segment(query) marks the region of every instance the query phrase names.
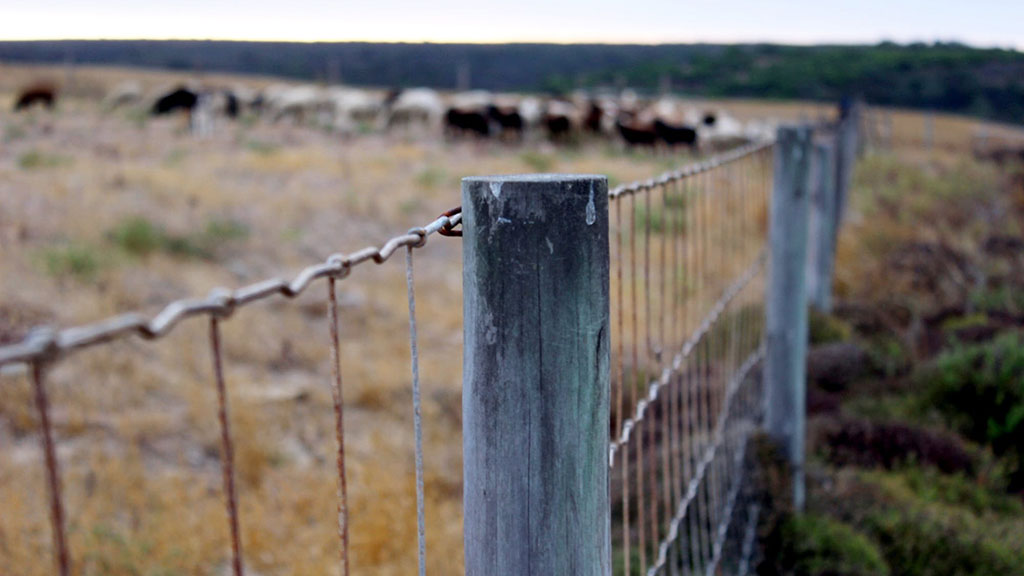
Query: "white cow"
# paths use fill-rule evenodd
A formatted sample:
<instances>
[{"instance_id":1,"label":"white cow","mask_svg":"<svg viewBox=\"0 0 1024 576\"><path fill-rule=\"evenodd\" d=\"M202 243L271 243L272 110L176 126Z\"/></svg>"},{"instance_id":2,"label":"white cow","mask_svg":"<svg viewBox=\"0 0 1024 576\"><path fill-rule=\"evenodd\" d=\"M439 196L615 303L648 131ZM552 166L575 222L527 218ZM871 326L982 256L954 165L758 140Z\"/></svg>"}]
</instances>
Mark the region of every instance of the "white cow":
<instances>
[{"instance_id":1,"label":"white cow","mask_svg":"<svg viewBox=\"0 0 1024 576\"><path fill-rule=\"evenodd\" d=\"M324 109L327 104L325 92L321 89L312 85L301 85L282 89L275 87L272 91L269 87L265 94L267 111L272 121L277 122L282 120L289 119L296 123L301 124Z\"/></svg>"},{"instance_id":2,"label":"white cow","mask_svg":"<svg viewBox=\"0 0 1024 576\"><path fill-rule=\"evenodd\" d=\"M382 96L365 90L350 88L334 87L327 90L327 99L332 110L332 128L344 134L351 134L362 124L375 125L381 116L384 106L384 100Z\"/></svg>"},{"instance_id":3,"label":"white cow","mask_svg":"<svg viewBox=\"0 0 1024 576\"><path fill-rule=\"evenodd\" d=\"M103 101L104 108L110 110L123 106L135 104L141 101L143 96L143 90L141 85L138 81L127 80L119 83L106 95Z\"/></svg>"},{"instance_id":4,"label":"white cow","mask_svg":"<svg viewBox=\"0 0 1024 576\"><path fill-rule=\"evenodd\" d=\"M388 128L423 129L421 128L434 129L439 128L445 107L440 95L435 90L427 88L413 88L401 92L391 105L386 121Z\"/></svg>"}]
</instances>

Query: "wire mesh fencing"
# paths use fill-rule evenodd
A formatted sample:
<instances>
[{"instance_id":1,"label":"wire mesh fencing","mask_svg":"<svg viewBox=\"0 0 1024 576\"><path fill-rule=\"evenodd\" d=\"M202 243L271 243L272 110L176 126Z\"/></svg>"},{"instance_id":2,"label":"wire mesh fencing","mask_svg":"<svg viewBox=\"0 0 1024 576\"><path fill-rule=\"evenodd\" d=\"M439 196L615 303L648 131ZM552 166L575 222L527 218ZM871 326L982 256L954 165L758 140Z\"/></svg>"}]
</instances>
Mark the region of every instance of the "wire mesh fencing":
<instances>
[{"instance_id":1,"label":"wire mesh fencing","mask_svg":"<svg viewBox=\"0 0 1024 576\"><path fill-rule=\"evenodd\" d=\"M54 407L49 395L46 374L75 351L129 339L134 335L150 341L166 337L180 323L193 319L207 322L207 347L211 364L212 383L216 392L216 412L220 439L218 454L225 525L231 549L225 572L240 576L246 573L236 463L235 444L228 390L232 384L226 376L222 328L240 309L257 302L281 296L292 300L324 279L327 331L323 336L324 345L330 349L331 382L336 437L338 570L342 575L350 572L349 514L342 391L341 344L339 334L337 283L349 276L356 267L369 262L383 264L398 252L405 252L405 276L407 293L413 424L415 439L414 455L419 574L424 574L426 563L422 419L413 256L415 250L424 247L432 234L457 236L461 217L456 209L423 226L389 240L380 247L371 247L349 254L335 254L322 263L306 268L290 281L275 278L234 290L216 290L206 298L174 301L150 319L139 314L124 314L95 324L62 330L36 329L20 342L0 348L0 368L11 374L23 365L32 387L44 467L54 567L61 576L79 573L84 562L75 560L93 556L93 550L73 550L69 536L68 516L53 416Z\"/></svg>"},{"instance_id":2,"label":"wire mesh fencing","mask_svg":"<svg viewBox=\"0 0 1024 576\"><path fill-rule=\"evenodd\" d=\"M609 281L611 346L608 460L611 500L612 568L616 575L746 574L753 570L759 505L752 488L748 441L765 416L762 366L766 357L766 290L770 257L769 214L780 145L769 141L749 144L647 181L620 186L608 192L608 232L610 267L599 276ZM323 347L329 350L329 373L324 379L331 392L333 450L326 465L336 467L336 497L331 510L337 525L337 573L350 574L352 540L360 536L351 532L343 369L337 286L358 266L371 261L380 265L404 250L410 368L406 374L412 406L411 425L414 441L410 460L415 473L415 531L418 574L426 574L428 516L425 501L423 412L413 255L435 234L458 237L462 217L457 208L380 246L335 256L303 270L292 280L271 279L232 291L218 290L205 299L176 301L151 318L131 313L92 325L59 331L37 330L18 343L0 348L0 370L24 365L32 387L48 503L53 562L61 576L76 573L77 559L89 551L75 548L68 536L68 514L47 374L75 350L139 338L162 339L187 320L205 321L203 378L215 392L217 436L216 460L228 552L224 572L239 576L245 573L243 486L239 486L230 398L232 357L224 352L225 329L240 309L258 301L308 294L313 284L323 284ZM586 225L596 222L592 187ZM818 170L823 181L835 178L835 169ZM484 192L505 199L499 188ZM393 518L379 519L386 531ZM556 253L548 239L544 252Z\"/></svg>"},{"instance_id":3,"label":"wire mesh fencing","mask_svg":"<svg viewBox=\"0 0 1024 576\"><path fill-rule=\"evenodd\" d=\"M744 530L756 523L756 508L747 507L744 478L746 442L761 417L759 364L763 356L764 280L768 201L772 183L772 144L764 143L745 147L654 180L620 187L611 192L612 326L612 431L609 455L612 482L614 567L617 574L715 574L730 535L736 531L732 518L744 516Z\"/></svg>"}]
</instances>

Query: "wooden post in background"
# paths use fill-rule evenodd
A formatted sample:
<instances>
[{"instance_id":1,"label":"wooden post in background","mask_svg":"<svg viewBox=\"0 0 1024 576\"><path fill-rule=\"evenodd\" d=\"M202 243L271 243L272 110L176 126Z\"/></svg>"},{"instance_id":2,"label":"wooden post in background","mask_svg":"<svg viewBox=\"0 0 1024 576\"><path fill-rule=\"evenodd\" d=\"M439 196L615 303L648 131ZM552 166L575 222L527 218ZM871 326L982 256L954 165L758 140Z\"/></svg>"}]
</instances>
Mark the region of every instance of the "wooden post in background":
<instances>
[{"instance_id":1,"label":"wooden post in background","mask_svg":"<svg viewBox=\"0 0 1024 576\"><path fill-rule=\"evenodd\" d=\"M821 141L814 144L811 173L813 177L810 211L807 269L807 284L810 303L818 310L827 313L831 311L832 303L832 290L835 254L837 244L836 187L834 161L833 162L835 148L832 142Z\"/></svg>"},{"instance_id":2,"label":"wooden post in background","mask_svg":"<svg viewBox=\"0 0 1024 576\"><path fill-rule=\"evenodd\" d=\"M770 247L770 271L766 305L767 348L764 374L765 422L768 434L777 442L792 467L794 482L794 503L798 509L802 508L804 497L803 471L805 423L805 366L808 332L807 302L805 265L807 257L808 223L810 196L811 129L807 127L782 127L778 129L774 160L774 179L771 206L769 239Z\"/></svg>"},{"instance_id":3,"label":"wooden post in background","mask_svg":"<svg viewBox=\"0 0 1024 576\"><path fill-rule=\"evenodd\" d=\"M464 352L463 423L465 568L468 576L515 575L562 575L605 576L611 574L609 479L609 256L607 179L603 176L575 175L532 175L465 178L462 189L463 223Z\"/></svg>"},{"instance_id":4,"label":"wooden post in background","mask_svg":"<svg viewBox=\"0 0 1024 576\"><path fill-rule=\"evenodd\" d=\"M835 162L837 193L836 191L835 229L838 230L844 216L849 192L852 182L853 171L857 156L859 143L858 125L859 121L860 105L856 104L851 107L849 115L845 118L841 119L837 128Z\"/></svg>"}]
</instances>

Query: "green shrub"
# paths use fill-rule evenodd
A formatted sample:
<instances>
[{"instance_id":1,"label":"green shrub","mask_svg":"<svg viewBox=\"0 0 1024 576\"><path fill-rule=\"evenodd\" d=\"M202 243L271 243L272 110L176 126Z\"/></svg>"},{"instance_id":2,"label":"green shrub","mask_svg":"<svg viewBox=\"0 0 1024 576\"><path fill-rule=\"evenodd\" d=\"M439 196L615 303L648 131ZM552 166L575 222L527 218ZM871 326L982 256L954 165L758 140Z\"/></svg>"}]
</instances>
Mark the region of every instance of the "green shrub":
<instances>
[{"instance_id":1,"label":"green shrub","mask_svg":"<svg viewBox=\"0 0 1024 576\"><path fill-rule=\"evenodd\" d=\"M998 486L987 485L983 480L973 479L962 474L949 475L940 473L933 469L914 466L902 470L894 477L919 499L925 502L945 504L965 508L978 515L989 513L1003 514L1019 516L1024 514L1024 503L1020 499L1002 492Z\"/></svg>"},{"instance_id":2,"label":"green shrub","mask_svg":"<svg viewBox=\"0 0 1024 576\"><path fill-rule=\"evenodd\" d=\"M202 239L212 248L224 242L232 242L246 239L249 234L248 226L239 221L231 219L213 219L208 221L202 235Z\"/></svg>"},{"instance_id":3,"label":"green shrub","mask_svg":"<svg viewBox=\"0 0 1024 576\"><path fill-rule=\"evenodd\" d=\"M939 412L949 426L972 440L990 445L995 453L1006 461L1009 469L1011 490L1024 489L1024 334L1011 332L1003 335L988 343L958 348L942 355L930 366L917 376L918 383L924 388L926 405Z\"/></svg>"},{"instance_id":4,"label":"green shrub","mask_svg":"<svg viewBox=\"0 0 1024 576\"><path fill-rule=\"evenodd\" d=\"M171 234L160 226L142 217L137 216L126 219L106 234L111 242L132 256L145 257L157 252L161 252L177 257L190 258L213 259L221 252L233 243L245 239L249 233L248 227L236 220L224 219L215 219L208 221L202 231L189 234Z\"/></svg>"},{"instance_id":5,"label":"green shrub","mask_svg":"<svg viewBox=\"0 0 1024 576\"><path fill-rule=\"evenodd\" d=\"M850 339L852 332L851 327L846 323L840 319L832 315L817 310L812 307L809 312L809 344L814 345L825 344L845 341Z\"/></svg>"},{"instance_id":6,"label":"green shrub","mask_svg":"<svg viewBox=\"0 0 1024 576\"><path fill-rule=\"evenodd\" d=\"M961 476L944 476L933 471L910 468L893 472L872 471L841 475L828 496L829 514L841 520L873 540L893 574L913 576L967 575L980 576L1024 576L1024 549L1020 546L1024 533L1024 524L1009 497Z\"/></svg>"},{"instance_id":7,"label":"green shrub","mask_svg":"<svg viewBox=\"0 0 1024 576\"><path fill-rule=\"evenodd\" d=\"M252 139L245 141L245 148L257 154L261 155L268 156L277 152L280 146L275 143Z\"/></svg>"},{"instance_id":8,"label":"green shrub","mask_svg":"<svg viewBox=\"0 0 1024 576\"><path fill-rule=\"evenodd\" d=\"M886 560L896 573L911 576L946 576L950 575L993 576L1008 576L1024 574L1024 559L995 538L988 538L979 530L968 530L957 522L945 521L927 513L897 509L878 510L870 514L866 522L882 550Z\"/></svg>"},{"instance_id":9,"label":"green shrub","mask_svg":"<svg viewBox=\"0 0 1024 576\"><path fill-rule=\"evenodd\" d=\"M793 515L781 525L782 547L779 563L784 572L796 576L816 576L821 575L844 576L884 576L889 574L889 569L876 545L869 538L843 523L819 515Z\"/></svg>"},{"instance_id":10,"label":"green shrub","mask_svg":"<svg viewBox=\"0 0 1024 576\"><path fill-rule=\"evenodd\" d=\"M897 336L887 333L880 333L867 339L868 351L872 364L880 370L886 377L891 378L909 372L911 365L911 358L906 346Z\"/></svg>"},{"instance_id":11,"label":"green shrub","mask_svg":"<svg viewBox=\"0 0 1024 576\"><path fill-rule=\"evenodd\" d=\"M999 312L1015 314L1024 311L1024 291L1014 288L1011 284L1001 286L978 289L970 294L969 301L977 310L987 313L995 313Z\"/></svg>"},{"instance_id":12,"label":"green shrub","mask_svg":"<svg viewBox=\"0 0 1024 576\"><path fill-rule=\"evenodd\" d=\"M167 235L163 230L145 218L136 216L124 220L109 232L109 237L113 243L126 252L135 256L146 256L163 248L167 241Z\"/></svg>"},{"instance_id":13,"label":"green shrub","mask_svg":"<svg viewBox=\"0 0 1024 576\"><path fill-rule=\"evenodd\" d=\"M43 254L43 260L46 270L52 275L60 277L70 276L85 280L92 280L102 267L102 263L94 248L86 245L67 245L46 250Z\"/></svg>"},{"instance_id":14,"label":"green shrub","mask_svg":"<svg viewBox=\"0 0 1024 576\"><path fill-rule=\"evenodd\" d=\"M70 162L69 158L57 155L41 152L37 150L31 150L22 154L18 159L18 164L20 168L28 170L34 169L53 168Z\"/></svg>"}]
</instances>

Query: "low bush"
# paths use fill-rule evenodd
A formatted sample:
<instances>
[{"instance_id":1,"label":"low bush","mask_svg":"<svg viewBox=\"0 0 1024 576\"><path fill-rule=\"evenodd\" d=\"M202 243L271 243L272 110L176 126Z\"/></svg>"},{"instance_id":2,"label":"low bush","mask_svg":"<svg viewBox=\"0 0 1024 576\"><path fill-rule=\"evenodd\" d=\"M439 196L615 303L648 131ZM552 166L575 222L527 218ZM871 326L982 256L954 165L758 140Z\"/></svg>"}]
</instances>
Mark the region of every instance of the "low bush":
<instances>
[{"instance_id":1,"label":"low bush","mask_svg":"<svg viewBox=\"0 0 1024 576\"><path fill-rule=\"evenodd\" d=\"M73 277L83 280L93 280L103 265L103 261L95 248L85 245L76 244L56 247L48 249L42 253L42 260L47 272L54 276L63 277Z\"/></svg>"},{"instance_id":2,"label":"low bush","mask_svg":"<svg viewBox=\"0 0 1024 576\"><path fill-rule=\"evenodd\" d=\"M1024 333L1012 332L998 337L989 343L960 347L944 354L916 376L916 381L923 389L926 406L938 412L950 427L972 440L991 446L995 454L1003 459L1008 467L1011 490L1024 490Z\"/></svg>"},{"instance_id":3,"label":"low bush","mask_svg":"<svg viewBox=\"0 0 1024 576\"><path fill-rule=\"evenodd\" d=\"M130 217L119 224L107 233L108 239L126 253L136 257L145 257L158 252L166 253L173 256L187 258L215 259L224 249L248 236L248 228L243 224L233 220L217 219L208 221L204 228L200 231L189 234L174 234L142 217Z\"/></svg>"},{"instance_id":4,"label":"low bush","mask_svg":"<svg viewBox=\"0 0 1024 576\"><path fill-rule=\"evenodd\" d=\"M792 516L781 525L781 540L783 544L778 560L782 573L798 576L885 576L889 574L889 569L878 548L869 538L847 525L824 516L800 514Z\"/></svg>"},{"instance_id":5,"label":"low bush","mask_svg":"<svg viewBox=\"0 0 1024 576\"><path fill-rule=\"evenodd\" d=\"M840 418L822 426L818 449L831 464L892 469L910 463L914 463L933 467L945 473L973 473L976 468L976 457L970 446L956 435L943 430L930 429L899 422L872 422L868 420Z\"/></svg>"}]
</instances>

